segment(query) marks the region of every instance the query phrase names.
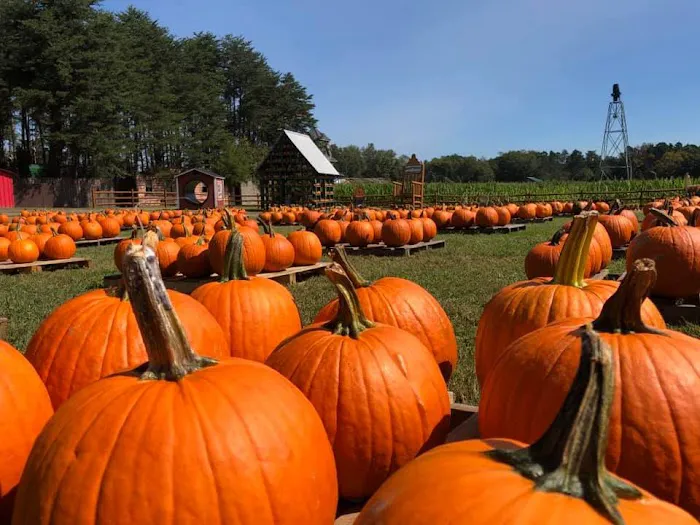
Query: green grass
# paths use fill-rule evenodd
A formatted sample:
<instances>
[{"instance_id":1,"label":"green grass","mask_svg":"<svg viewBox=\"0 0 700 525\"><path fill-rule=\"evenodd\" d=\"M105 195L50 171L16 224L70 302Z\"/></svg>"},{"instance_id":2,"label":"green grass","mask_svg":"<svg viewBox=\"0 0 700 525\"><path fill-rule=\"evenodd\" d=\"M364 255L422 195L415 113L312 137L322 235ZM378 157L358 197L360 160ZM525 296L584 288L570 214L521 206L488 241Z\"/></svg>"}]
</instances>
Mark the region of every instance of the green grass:
<instances>
[{"instance_id":1,"label":"green grass","mask_svg":"<svg viewBox=\"0 0 700 525\"><path fill-rule=\"evenodd\" d=\"M478 389L474 375L473 358L475 331L483 306L501 287L524 278L523 265L524 256L531 246L550 237L566 219L556 219L549 223L528 225L527 231L502 235L472 235L446 234L439 237L447 240L446 248L403 258L352 256L352 262L366 278L374 279L390 275L411 279L427 289L440 301L454 325L460 351L459 362L450 385L458 400L470 403L478 402ZM9 341L23 350L39 323L56 307L66 300L86 291L101 286L103 276L115 272L112 256L114 246L81 248L77 255L92 258L93 268L46 272L32 275L0 276L0 315L10 318ZM310 322L321 307L334 296L331 285L322 277L314 277L291 288L306 324ZM700 326L686 325L680 328L685 332L696 336L700 335ZM624 266L623 261L614 261L610 269L614 273L620 273Z\"/></svg>"}]
</instances>

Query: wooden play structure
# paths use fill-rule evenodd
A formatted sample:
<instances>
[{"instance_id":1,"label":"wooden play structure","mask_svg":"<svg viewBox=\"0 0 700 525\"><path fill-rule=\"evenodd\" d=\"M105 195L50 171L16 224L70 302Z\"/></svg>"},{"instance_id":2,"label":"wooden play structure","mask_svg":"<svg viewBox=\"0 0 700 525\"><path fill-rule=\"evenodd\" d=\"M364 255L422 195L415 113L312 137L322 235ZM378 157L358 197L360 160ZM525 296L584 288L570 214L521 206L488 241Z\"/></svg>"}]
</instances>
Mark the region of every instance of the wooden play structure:
<instances>
[{"instance_id":1,"label":"wooden play structure","mask_svg":"<svg viewBox=\"0 0 700 525\"><path fill-rule=\"evenodd\" d=\"M321 207L332 206L334 202L334 184L339 174L331 162L308 135L287 130L284 130L268 155L259 166L257 171L260 185L261 206L264 210L272 206L297 204L312 207Z\"/></svg>"},{"instance_id":2,"label":"wooden play structure","mask_svg":"<svg viewBox=\"0 0 700 525\"><path fill-rule=\"evenodd\" d=\"M393 191L394 203L399 206L404 206L423 207L425 180L425 167L424 163L418 160L414 153L407 163L404 169L403 178L402 182L393 182Z\"/></svg>"},{"instance_id":3,"label":"wooden play structure","mask_svg":"<svg viewBox=\"0 0 700 525\"><path fill-rule=\"evenodd\" d=\"M183 209L220 208L225 206L225 190L224 177L210 171L198 168L192 168L181 173L175 177L176 183L178 208Z\"/></svg>"}]
</instances>

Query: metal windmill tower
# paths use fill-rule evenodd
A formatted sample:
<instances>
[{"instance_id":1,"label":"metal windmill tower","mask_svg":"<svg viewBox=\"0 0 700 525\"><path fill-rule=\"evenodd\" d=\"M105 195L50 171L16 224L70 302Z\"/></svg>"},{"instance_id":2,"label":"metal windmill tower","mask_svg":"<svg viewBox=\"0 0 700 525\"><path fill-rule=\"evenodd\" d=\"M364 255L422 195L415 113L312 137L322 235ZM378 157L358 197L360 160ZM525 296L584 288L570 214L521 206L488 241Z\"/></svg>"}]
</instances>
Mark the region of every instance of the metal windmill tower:
<instances>
[{"instance_id":1,"label":"metal windmill tower","mask_svg":"<svg viewBox=\"0 0 700 525\"><path fill-rule=\"evenodd\" d=\"M613 84L612 100L609 104L601 152L600 168L601 172L601 179L616 178L620 177L623 169L628 180L632 178L632 168L628 153L628 140L627 125L625 116L624 105L621 99L621 93L618 84ZM624 167L620 162L624 157Z\"/></svg>"}]
</instances>

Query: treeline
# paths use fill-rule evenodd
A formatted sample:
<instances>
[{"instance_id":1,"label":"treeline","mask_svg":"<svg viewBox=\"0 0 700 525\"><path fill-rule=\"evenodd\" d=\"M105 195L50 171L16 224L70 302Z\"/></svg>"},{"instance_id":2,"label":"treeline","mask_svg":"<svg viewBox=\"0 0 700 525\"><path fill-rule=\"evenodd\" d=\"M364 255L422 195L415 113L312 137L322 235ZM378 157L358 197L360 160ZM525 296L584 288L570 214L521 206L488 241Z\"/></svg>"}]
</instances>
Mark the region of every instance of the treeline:
<instances>
[{"instance_id":1,"label":"treeline","mask_svg":"<svg viewBox=\"0 0 700 525\"><path fill-rule=\"evenodd\" d=\"M600 155L595 151L582 152L578 150L564 152L509 151L489 159L454 154L431 159L426 162L426 180L430 182L521 182L530 177L546 180L566 180L591 181L600 179ZM700 177L700 147L694 145L659 143L631 147L628 151L635 179L673 178L682 177L688 174L692 177ZM407 156L398 155L392 150L376 150L372 143L363 148L355 146L333 147L333 153L338 162L336 166L339 172L353 178L400 178ZM623 159L617 159L616 168L609 171L611 176L621 178L625 176Z\"/></svg>"},{"instance_id":2,"label":"treeline","mask_svg":"<svg viewBox=\"0 0 700 525\"><path fill-rule=\"evenodd\" d=\"M42 165L44 176L82 176L105 177L168 173L188 167L202 166L239 180L248 179L282 128L307 132L315 123L312 98L292 74L279 72L244 38L231 35L219 38L210 33L200 33L188 38L176 38L144 12L133 7L117 15L100 9L96 0L1 0L0 15L0 165L27 174L31 165Z\"/></svg>"}]
</instances>

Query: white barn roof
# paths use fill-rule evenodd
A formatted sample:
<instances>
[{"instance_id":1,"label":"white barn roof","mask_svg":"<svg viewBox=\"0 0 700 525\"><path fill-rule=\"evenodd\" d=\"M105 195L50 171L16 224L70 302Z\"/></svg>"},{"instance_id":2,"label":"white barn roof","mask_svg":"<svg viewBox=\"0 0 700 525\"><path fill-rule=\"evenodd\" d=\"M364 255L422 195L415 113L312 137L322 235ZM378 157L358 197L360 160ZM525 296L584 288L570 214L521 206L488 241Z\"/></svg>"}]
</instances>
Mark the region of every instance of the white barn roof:
<instances>
[{"instance_id":1,"label":"white barn roof","mask_svg":"<svg viewBox=\"0 0 700 525\"><path fill-rule=\"evenodd\" d=\"M287 130L283 131L299 151L319 174L326 175L339 176L339 173L308 135Z\"/></svg>"}]
</instances>

